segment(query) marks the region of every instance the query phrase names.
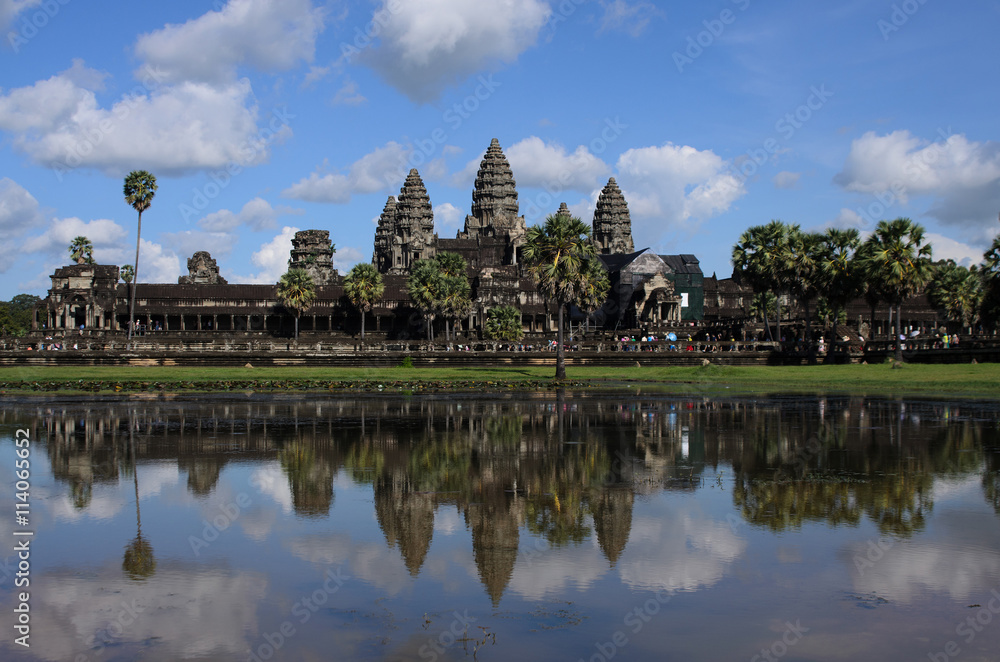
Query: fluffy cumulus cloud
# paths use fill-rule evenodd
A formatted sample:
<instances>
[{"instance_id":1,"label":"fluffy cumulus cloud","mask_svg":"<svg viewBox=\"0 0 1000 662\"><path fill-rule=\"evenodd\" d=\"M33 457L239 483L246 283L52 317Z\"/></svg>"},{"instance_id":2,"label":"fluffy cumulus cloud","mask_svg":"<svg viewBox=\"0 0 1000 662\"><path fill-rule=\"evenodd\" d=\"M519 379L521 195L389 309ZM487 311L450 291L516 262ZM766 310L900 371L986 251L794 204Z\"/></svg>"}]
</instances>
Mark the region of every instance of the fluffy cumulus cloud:
<instances>
[{"instance_id":1,"label":"fluffy cumulus cloud","mask_svg":"<svg viewBox=\"0 0 1000 662\"><path fill-rule=\"evenodd\" d=\"M281 192L283 197L311 202L334 203L346 203L350 201L353 194L364 194L392 190L401 185L405 179L408 159L412 151L409 147L390 141L385 145L364 156L350 166L348 174L314 172Z\"/></svg>"},{"instance_id":2,"label":"fluffy cumulus cloud","mask_svg":"<svg viewBox=\"0 0 1000 662\"><path fill-rule=\"evenodd\" d=\"M463 226L464 216L462 210L451 203L444 203L434 206L434 212L435 224L440 227L450 229L457 229Z\"/></svg>"},{"instance_id":3,"label":"fluffy cumulus cloud","mask_svg":"<svg viewBox=\"0 0 1000 662\"><path fill-rule=\"evenodd\" d=\"M22 234L31 229L37 228L43 225L44 220L37 201L29 192L11 179L5 177L0 179L0 230L8 237Z\"/></svg>"},{"instance_id":4,"label":"fluffy cumulus cloud","mask_svg":"<svg viewBox=\"0 0 1000 662\"><path fill-rule=\"evenodd\" d=\"M77 61L73 68L30 86L12 89L0 96L0 129L11 134L13 146L38 164L54 169L61 177L77 168L94 168L117 177L138 166L162 174L178 174L192 170L222 168L230 164L253 165L266 159L270 144L290 136L289 115L278 109L271 113L262 127L258 127L258 113L249 82L245 79L219 87L196 82L161 87L152 79L105 109L99 106L93 87L100 77ZM82 85L89 80L80 73L90 73L89 88Z\"/></svg>"},{"instance_id":5,"label":"fluffy cumulus cloud","mask_svg":"<svg viewBox=\"0 0 1000 662\"><path fill-rule=\"evenodd\" d=\"M728 210L733 203L747 192L743 182L733 175L727 162L710 150L698 150L693 147L668 143L662 146L630 149L621 155L617 163L618 182L624 193L634 222L648 234L680 229L684 226L694 225Z\"/></svg>"},{"instance_id":6,"label":"fluffy cumulus cloud","mask_svg":"<svg viewBox=\"0 0 1000 662\"><path fill-rule=\"evenodd\" d=\"M903 130L883 135L870 132L853 141L842 170L833 180L847 191L871 195L883 207L885 217L907 215L902 207L893 212L894 205L906 206L912 198L929 195L932 199L929 213L942 222L963 227L972 233L994 223L1000 203L1000 141L977 142L968 140L964 135L950 135L943 131L938 141L928 141Z\"/></svg>"},{"instance_id":7,"label":"fluffy cumulus cloud","mask_svg":"<svg viewBox=\"0 0 1000 662\"><path fill-rule=\"evenodd\" d=\"M540 0L481 0L477 2L462 0L384 0L375 13L369 26L377 38L377 45L360 52L358 59L372 67L390 84L418 103L434 101L445 88L496 64L513 62L523 52L535 44L541 29L548 20L552 10L548 2Z\"/></svg>"},{"instance_id":8,"label":"fluffy cumulus cloud","mask_svg":"<svg viewBox=\"0 0 1000 662\"><path fill-rule=\"evenodd\" d=\"M207 251L216 259L228 256L232 251L239 238L236 233L224 232L205 232L187 230L174 233L164 233L160 235L160 241L177 255L182 258L181 263L186 265L186 258L199 251Z\"/></svg>"},{"instance_id":9,"label":"fluffy cumulus cloud","mask_svg":"<svg viewBox=\"0 0 1000 662\"><path fill-rule=\"evenodd\" d=\"M267 72L285 71L302 62L312 62L317 37L323 28L323 11L312 7L310 0L230 0L221 10L212 11L181 25L168 25L161 29L141 36L135 46L136 55L149 64L163 71L168 82L194 81L220 85L234 80L239 67L244 66Z\"/></svg>"},{"instance_id":10,"label":"fluffy cumulus cloud","mask_svg":"<svg viewBox=\"0 0 1000 662\"><path fill-rule=\"evenodd\" d=\"M512 145L505 152L515 174L518 186L544 188L550 190L573 190L588 193L609 173L610 167L583 145L579 146L571 153L559 144L546 143L539 138L532 136Z\"/></svg>"},{"instance_id":11,"label":"fluffy cumulus cloud","mask_svg":"<svg viewBox=\"0 0 1000 662\"><path fill-rule=\"evenodd\" d=\"M277 219L285 215L303 215L304 210L281 206L275 208L266 200L256 197L245 204L238 214L224 208L212 213L199 220L197 224L203 230L214 233L228 233L241 226L247 227L255 231L260 231L272 229L277 226Z\"/></svg>"},{"instance_id":12,"label":"fluffy cumulus cloud","mask_svg":"<svg viewBox=\"0 0 1000 662\"><path fill-rule=\"evenodd\" d=\"M253 253L251 257L252 264L260 270L254 275L248 276L235 276L234 282L263 284L276 283L287 270L290 253L292 246L291 242L299 228L285 225L280 233L270 241L262 245L259 250Z\"/></svg>"},{"instance_id":13,"label":"fluffy cumulus cloud","mask_svg":"<svg viewBox=\"0 0 1000 662\"><path fill-rule=\"evenodd\" d=\"M370 252L367 257L358 248L352 247L342 247L338 246L332 258L333 267L338 270L341 274L346 274L351 268L357 264L365 262L370 262L371 258Z\"/></svg>"},{"instance_id":14,"label":"fluffy cumulus cloud","mask_svg":"<svg viewBox=\"0 0 1000 662\"><path fill-rule=\"evenodd\" d=\"M41 253L49 256L64 258L68 262L68 248L73 239L78 236L86 236L94 245L94 259L100 263L109 263L109 258L117 257L128 234L127 230L112 220L100 219L86 222L78 218L72 217L61 219L52 219L47 228L42 234L30 237L21 245L24 253Z\"/></svg>"}]
</instances>

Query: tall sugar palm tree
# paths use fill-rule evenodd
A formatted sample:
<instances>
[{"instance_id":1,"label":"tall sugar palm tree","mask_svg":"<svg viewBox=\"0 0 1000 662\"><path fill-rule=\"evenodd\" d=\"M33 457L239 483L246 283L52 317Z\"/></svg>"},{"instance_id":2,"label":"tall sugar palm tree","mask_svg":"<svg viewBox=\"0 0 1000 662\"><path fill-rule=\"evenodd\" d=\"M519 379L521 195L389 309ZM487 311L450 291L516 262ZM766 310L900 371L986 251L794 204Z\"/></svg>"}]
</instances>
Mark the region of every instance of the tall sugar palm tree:
<instances>
[{"instance_id":1,"label":"tall sugar palm tree","mask_svg":"<svg viewBox=\"0 0 1000 662\"><path fill-rule=\"evenodd\" d=\"M819 293L828 303L831 309L834 330L842 311L846 308L847 304L863 293L863 275L860 263L856 256L860 243L860 233L856 228L846 229L829 228L822 237L819 261Z\"/></svg>"},{"instance_id":2,"label":"tall sugar palm tree","mask_svg":"<svg viewBox=\"0 0 1000 662\"><path fill-rule=\"evenodd\" d=\"M295 322L294 338L298 338L300 315L315 302L317 296L315 283L309 273L302 269L291 269L283 275L278 282L276 295L279 302L293 314Z\"/></svg>"},{"instance_id":3,"label":"tall sugar palm tree","mask_svg":"<svg viewBox=\"0 0 1000 662\"><path fill-rule=\"evenodd\" d=\"M548 299L555 302L558 308L557 351L556 379L565 379L565 356L563 339L564 311L568 304L580 302L586 305L594 298L606 297L609 286L606 273L597 271L591 262L598 260L596 250L590 240L590 228L578 218L565 214L549 214L543 226L534 226L528 229L522 255L528 271L536 280L540 292Z\"/></svg>"},{"instance_id":4,"label":"tall sugar palm tree","mask_svg":"<svg viewBox=\"0 0 1000 662\"><path fill-rule=\"evenodd\" d=\"M86 236L77 236L72 241L68 249L71 257L77 264L93 264L94 260L92 256L93 250L93 244Z\"/></svg>"},{"instance_id":5,"label":"tall sugar palm tree","mask_svg":"<svg viewBox=\"0 0 1000 662\"><path fill-rule=\"evenodd\" d=\"M903 301L917 292L929 281L932 273L931 257L933 249L929 243L924 243L924 228L907 218L898 218L892 221L880 221L866 241L868 248L865 253L865 271L867 280L878 285L884 299L895 308L895 360L902 361L902 343L898 341L901 334L901 305Z\"/></svg>"},{"instance_id":6,"label":"tall sugar palm tree","mask_svg":"<svg viewBox=\"0 0 1000 662\"><path fill-rule=\"evenodd\" d=\"M136 286L138 282L138 269L141 232L141 223L142 213L150 207L157 189L156 179L154 175L144 170L130 172L125 178L123 190L125 202L138 212L137 239L135 261L133 272L134 283L130 297L129 314L129 324L128 337L132 338L134 327L134 314Z\"/></svg>"},{"instance_id":7,"label":"tall sugar palm tree","mask_svg":"<svg viewBox=\"0 0 1000 662\"><path fill-rule=\"evenodd\" d=\"M433 321L443 301L446 284L444 275L441 270L440 266L434 259L417 260L411 267L411 272L407 282L407 289L410 297L414 304L424 315L426 319L428 342L433 342Z\"/></svg>"},{"instance_id":8,"label":"tall sugar palm tree","mask_svg":"<svg viewBox=\"0 0 1000 662\"><path fill-rule=\"evenodd\" d=\"M766 225L752 226L745 231L734 246L732 252L732 262L746 283L758 294L774 293L777 316L777 338L780 338L780 298L783 288L784 273L782 267L788 255L788 227L779 220L773 220ZM769 337L774 341L768 321L766 307L763 311L764 323Z\"/></svg>"},{"instance_id":9,"label":"tall sugar palm tree","mask_svg":"<svg viewBox=\"0 0 1000 662\"><path fill-rule=\"evenodd\" d=\"M345 278L344 283L345 292L352 305L358 308L361 313L361 339L364 343L365 335L365 317L367 312L371 310L374 304L383 296L385 287L382 276L372 264L361 263L354 266Z\"/></svg>"},{"instance_id":10,"label":"tall sugar palm tree","mask_svg":"<svg viewBox=\"0 0 1000 662\"><path fill-rule=\"evenodd\" d=\"M785 274L786 286L790 292L798 298L803 307L805 315L805 338L808 348L812 346L812 320L809 301L818 295L821 287L821 271L823 235L816 233L806 233L801 231L798 225L791 225L788 229L788 238L786 246L786 253L783 257L783 267Z\"/></svg>"},{"instance_id":11,"label":"tall sugar palm tree","mask_svg":"<svg viewBox=\"0 0 1000 662\"><path fill-rule=\"evenodd\" d=\"M958 265L952 260L948 260L935 266L934 274L927 288L927 293L932 304L939 308L944 309L949 319L959 323L964 327L971 327L978 318L984 294L981 277L975 266L971 269Z\"/></svg>"},{"instance_id":12,"label":"tall sugar palm tree","mask_svg":"<svg viewBox=\"0 0 1000 662\"><path fill-rule=\"evenodd\" d=\"M467 274L467 261L458 253L442 252L436 255L434 259L438 266L444 279L443 288L438 306L438 310L445 319L446 325L446 337L454 337L449 326L452 320L458 321L469 313L472 305L471 296L471 287Z\"/></svg>"}]
</instances>

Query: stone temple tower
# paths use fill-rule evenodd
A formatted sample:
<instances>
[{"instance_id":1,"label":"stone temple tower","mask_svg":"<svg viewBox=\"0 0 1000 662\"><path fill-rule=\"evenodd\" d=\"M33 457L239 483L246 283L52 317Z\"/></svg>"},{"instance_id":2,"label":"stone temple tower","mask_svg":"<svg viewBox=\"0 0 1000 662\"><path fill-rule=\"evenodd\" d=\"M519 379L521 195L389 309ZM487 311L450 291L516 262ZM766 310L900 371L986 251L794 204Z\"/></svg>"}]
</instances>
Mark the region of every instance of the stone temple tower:
<instances>
[{"instance_id":1,"label":"stone temple tower","mask_svg":"<svg viewBox=\"0 0 1000 662\"><path fill-rule=\"evenodd\" d=\"M296 232L293 239L288 268L305 270L310 275L317 286L331 283L337 275L337 271L332 267L332 256L335 251L329 237L329 232L325 230L306 230Z\"/></svg>"},{"instance_id":2,"label":"stone temple tower","mask_svg":"<svg viewBox=\"0 0 1000 662\"><path fill-rule=\"evenodd\" d=\"M592 227L592 240L599 254L626 254L634 252L634 247L631 230L631 221L627 203L613 176L602 191L597 202Z\"/></svg>"},{"instance_id":3,"label":"stone temple tower","mask_svg":"<svg viewBox=\"0 0 1000 662\"><path fill-rule=\"evenodd\" d=\"M473 193L472 214L466 217L465 230L458 233L458 238L463 239L496 238L512 245L510 260L515 258L514 248L522 243L526 230L525 218L518 215L519 207L515 181L509 164L501 148L498 140L494 138L486 152L478 170Z\"/></svg>"},{"instance_id":4,"label":"stone temple tower","mask_svg":"<svg viewBox=\"0 0 1000 662\"><path fill-rule=\"evenodd\" d=\"M417 170L411 169L397 199L390 196L379 219L375 239L373 263L381 274L403 275L409 272L411 264L420 259L434 258L436 250L437 236L434 232L433 213L429 196Z\"/></svg>"}]
</instances>

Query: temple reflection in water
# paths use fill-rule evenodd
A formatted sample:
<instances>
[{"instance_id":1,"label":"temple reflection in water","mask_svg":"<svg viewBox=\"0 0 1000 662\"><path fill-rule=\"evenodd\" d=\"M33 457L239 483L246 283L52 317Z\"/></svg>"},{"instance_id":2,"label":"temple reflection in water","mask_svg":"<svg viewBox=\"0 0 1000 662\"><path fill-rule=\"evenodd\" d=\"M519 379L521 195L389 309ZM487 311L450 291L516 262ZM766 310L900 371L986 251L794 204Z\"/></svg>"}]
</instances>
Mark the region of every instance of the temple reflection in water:
<instances>
[{"instance_id":1,"label":"temple reflection in water","mask_svg":"<svg viewBox=\"0 0 1000 662\"><path fill-rule=\"evenodd\" d=\"M1000 514L1000 438L996 412L986 405L901 401L872 398L741 398L642 396L556 393L502 395L490 400L453 394L436 396L276 397L253 396L117 401L42 401L5 407L1 424L29 428L48 455L55 479L66 485L74 510L90 510L95 486L134 480L133 465L175 464L195 498L209 497L229 464L253 462L280 467L295 516L316 521L329 517L338 477L372 488L375 517L389 547L397 550L411 576L421 573L441 512L453 510L469 530L476 569L495 607L509 585L525 535L547 547L572 546L595 540L609 565L615 566L630 540L635 499L665 490L690 491L722 485L721 474L733 472L732 503L746 525L779 532L812 521L852 527L868 519L886 536L906 537L921 530L933 504L935 479L982 473L983 498Z\"/></svg>"}]
</instances>

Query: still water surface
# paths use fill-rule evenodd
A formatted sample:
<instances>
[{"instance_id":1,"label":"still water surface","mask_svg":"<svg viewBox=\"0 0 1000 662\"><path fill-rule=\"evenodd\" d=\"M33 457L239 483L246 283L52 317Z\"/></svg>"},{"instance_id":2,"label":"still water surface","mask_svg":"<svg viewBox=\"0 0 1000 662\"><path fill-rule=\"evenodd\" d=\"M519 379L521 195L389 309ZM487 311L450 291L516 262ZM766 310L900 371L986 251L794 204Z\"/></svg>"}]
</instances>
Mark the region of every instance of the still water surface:
<instances>
[{"instance_id":1,"label":"still water surface","mask_svg":"<svg viewBox=\"0 0 1000 662\"><path fill-rule=\"evenodd\" d=\"M14 430L28 429L32 443L31 649L13 644L15 592L9 551L0 595L1 659L80 660L769 660L1000 660L1000 405L992 403L788 396L741 398L567 392L511 395L207 396L151 400L7 400L0 419L4 512L14 513Z\"/></svg>"}]
</instances>

